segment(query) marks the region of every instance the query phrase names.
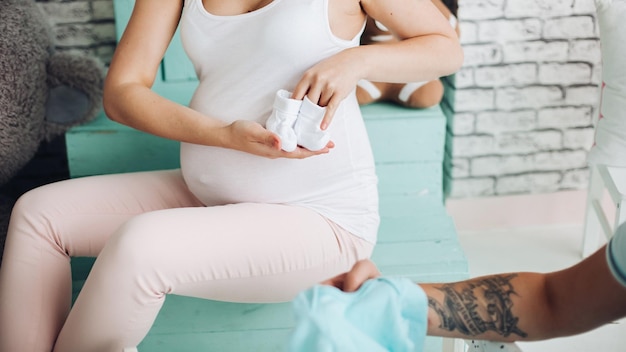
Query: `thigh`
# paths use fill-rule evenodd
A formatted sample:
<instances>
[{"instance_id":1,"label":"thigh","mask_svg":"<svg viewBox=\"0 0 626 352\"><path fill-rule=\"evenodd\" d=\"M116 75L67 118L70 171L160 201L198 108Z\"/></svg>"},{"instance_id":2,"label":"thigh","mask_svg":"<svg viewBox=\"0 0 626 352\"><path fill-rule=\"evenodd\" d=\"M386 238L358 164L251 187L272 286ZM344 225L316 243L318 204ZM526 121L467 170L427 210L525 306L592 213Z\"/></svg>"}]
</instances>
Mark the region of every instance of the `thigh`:
<instances>
[{"instance_id":1,"label":"thigh","mask_svg":"<svg viewBox=\"0 0 626 352\"><path fill-rule=\"evenodd\" d=\"M97 256L111 235L125 222L138 214L159 209L201 205L188 191L178 171L151 172L88 177L63 181L37 188L23 195L13 208L3 260L0 270L0 327L0 350L50 350L64 322L70 307L71 287L70 263L68 256ZM89 319L97 319L96 315Z\"/></svg>"},{"instance_id":2,"label":"thigh","mask_svg":"<svg viewBox=\"0 0 626 352\"><path fill-rule=\"evenodd\" d=\"M109 350L138 345L150 329L168 293L225 301L250 302L275 302L292 300L297 293L310 286L349 269L356 260L369 256L373 245L350 234L310 209L293 206L243 203L233 205L154 211L137 216L125 223L109 240L99 256L59 336L56 347L60 351L81 351L96 350L98 346L110 346Z\"/></svg>"},{"instance_id":3,"label":"thigh","mask_svg":"<svg viewBox=\"0 0 626 352\"><path fill-rule=\"evenodd\" d=\"M165 287L150 287L148 292L172 293L220 300L250 302L269 302L290 300L302 289L349 269L355 261L368 257L371 253L373 245L351 234L312 210L295 206L247 203L188 209L175 209L145 214L132 220L123 226L107 246L97 264L112 265L117 268L103 270L103 275L113 275L122 271L144 278L128 278L132 282L152 282ZM118 276L110 279L120 282ZM156 280L150 276L165 278Z\"/></svg>"},{"instance_id":4,"label":"thigh","mask_svg":"<svg viewBox=\"0 0 626 352\"><path fill-rule=\"evenodd\" d=\"M17 241L27 241L44 237L46 242L52 244L55 249L68 256L97 256L111 234L123 223L137 214L161 209L181 207L201 206L200 202L187 190L179 170L145 172L96 176L67 180L47 185L28 192L18 200L12 215L9 233ZM9 238L7 245L10 249L13 238Z\"/></svg>"}]
</instances>

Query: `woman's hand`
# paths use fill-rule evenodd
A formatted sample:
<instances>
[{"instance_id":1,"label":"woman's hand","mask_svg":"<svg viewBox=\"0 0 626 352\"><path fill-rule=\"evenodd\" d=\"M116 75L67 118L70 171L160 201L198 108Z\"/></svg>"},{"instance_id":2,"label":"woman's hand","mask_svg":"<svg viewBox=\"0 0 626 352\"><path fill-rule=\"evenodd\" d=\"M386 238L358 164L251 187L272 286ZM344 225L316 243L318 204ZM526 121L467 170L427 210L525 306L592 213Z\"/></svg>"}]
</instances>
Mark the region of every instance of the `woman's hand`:
<instances>
[{"instance_id":1,"label":"woman's hand","mask_svg":"<svg viewBox=\"0 0 626 352\"><path fill-rule=\"evenodd\" d=\"M286 152L281 149L281 145L280 138L275 134L267 130L263 126L256 122L244 120L238 120L224 127L223 141L222 146L256 155L273 159L278 158L302 159L316 155L328 153L335 144L331 141L324 149L317 151L311 151L301 147L297 147L293 152Z\"/></svg>"},{"instance_id":2,"label":"woman's hand","mask_svg":"<svg viewBox=\"0 0 626 352\"><path fill-rule=\"evenodd\" d=\"M336 111L343 99L347 97L350 92L354 90L360 77L359 68L355 60L355 48L351 48L343 51L322 61L308 69L303 75L293 92L292 99L302 100L306 96L313 102L318 104L319 106L326 107L326 112L320 126L321 130L325 130L330 124Z\"/></svg>"},{"instance_id":3,"label":"woman's hand","mask_svg":"<svg viewBox=\"0 0 626 352\"><path fill-rule=\"evenodd\" d=\"M374 263L371 260L366 259L356 262L350 271L339 275L325 281L321 284L334 286L346 292L353 292L359 289L360 287L365 281L381 276L380 272Z\"/></svg>"}]
</instances>

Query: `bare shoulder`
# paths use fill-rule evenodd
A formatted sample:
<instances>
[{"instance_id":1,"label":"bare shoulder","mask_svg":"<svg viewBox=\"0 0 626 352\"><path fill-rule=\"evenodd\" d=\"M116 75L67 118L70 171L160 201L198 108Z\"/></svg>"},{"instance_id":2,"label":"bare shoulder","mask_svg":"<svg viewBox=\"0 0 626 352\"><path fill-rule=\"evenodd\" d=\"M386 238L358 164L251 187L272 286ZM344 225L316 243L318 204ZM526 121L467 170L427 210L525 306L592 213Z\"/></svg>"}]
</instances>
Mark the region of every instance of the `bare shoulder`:
<instances>
[{"instance_id":1,"label":"bare shoulder","mask_svg":"<svg viewBox=\"0 0 626 352\"><path fill-rule=\"evenodd\" d=\"M357 34L364 24L366 14L361 7L359 0L331 0L329 3L329 15L332 32L339 37L348 40L353 38Z\"/></svg>"},{"instance_id":2,"label":"bare shoulder","mask_svg":"<svg viewBox=\"0 0 626 352\"><path fill-rule=\"evenodd\" d=\"M361 6L361 0L331 0L330 3L332 7L340 11L345 14L350 15L355 15L362 14L363 10Z\"/></svg>"},{"instance_id":3,"label":"bare shoulder","mask_svg":"<svg viewBox=\"0 0 626 352\"><path fill-rule=\"evenodd\" d=\"M158 7L153 0L136 0L130 19L118 44L107 75L108 82L133 80L138 81L147 81L146 77L153 79L159 67L162 58L177 28L182 8L183 0L168 0L159 1Z\"/></svg>"}]
</instances>

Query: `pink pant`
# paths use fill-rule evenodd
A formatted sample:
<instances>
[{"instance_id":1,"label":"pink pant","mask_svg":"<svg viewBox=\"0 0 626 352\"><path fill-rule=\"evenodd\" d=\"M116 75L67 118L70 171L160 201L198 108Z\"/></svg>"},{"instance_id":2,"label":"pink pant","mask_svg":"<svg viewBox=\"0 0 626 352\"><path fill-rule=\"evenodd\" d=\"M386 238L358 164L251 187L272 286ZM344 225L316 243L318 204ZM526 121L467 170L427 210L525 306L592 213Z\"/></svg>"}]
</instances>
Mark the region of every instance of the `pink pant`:
<instances>
[{"instance_id":1,"label":"pink pant","mask_svg":"<svg viewBox=\"0 0 626 352\"><path fill-rule=\"evenodd\" d=\"M222 206L204 206L187 190L179 170L88 177L65 181L38 188L21 197L13 210L0 276L0 351L116 351L135 346L145 337L168 293L230 301L253 302L289 301L300 291L320 281L349 269L354 262L371 254L373 245L353 235L311 210L295 206L246 203ZM71 256L99 256L74 306L70 311L71 284L70 261Z\"/></svg>"}]
</instances>

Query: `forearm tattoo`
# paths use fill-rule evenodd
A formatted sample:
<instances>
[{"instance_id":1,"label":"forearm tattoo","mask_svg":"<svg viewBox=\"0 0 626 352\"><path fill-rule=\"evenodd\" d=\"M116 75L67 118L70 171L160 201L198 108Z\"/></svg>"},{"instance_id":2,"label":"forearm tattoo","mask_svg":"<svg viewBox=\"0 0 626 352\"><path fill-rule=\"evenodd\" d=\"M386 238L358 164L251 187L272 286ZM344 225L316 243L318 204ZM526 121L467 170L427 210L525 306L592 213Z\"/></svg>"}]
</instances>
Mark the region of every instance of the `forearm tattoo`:
<instances>
[{"instance_id":1,"label":"forearm tattoo","mask_svg":"<svg viewBox=\"0 0 626 352\"><path fill-rule=\"evenodd\" d=\"M436 288L444 293L443 304L431 297L428 300L429 307L435 311L441 320L439 328L450 331L456 331L469 336L475 336L489 331L493 331L505 337L514 334L524 337L528 335L517 326L519 318L514 316L511 311L513 304L510 296L517 295L510 281L518 275L513 274L488 277L459 284L445 284Z\"/></svg>"}]
</instances>

